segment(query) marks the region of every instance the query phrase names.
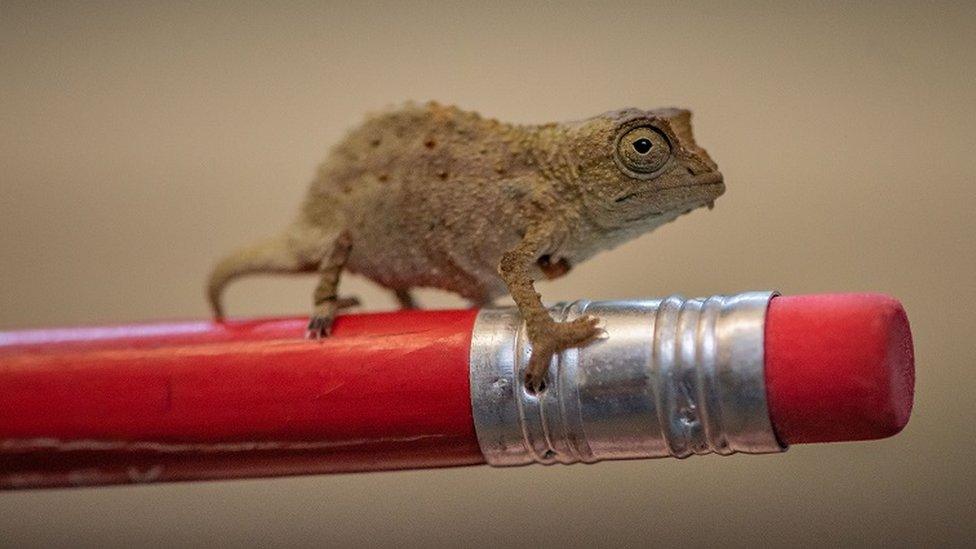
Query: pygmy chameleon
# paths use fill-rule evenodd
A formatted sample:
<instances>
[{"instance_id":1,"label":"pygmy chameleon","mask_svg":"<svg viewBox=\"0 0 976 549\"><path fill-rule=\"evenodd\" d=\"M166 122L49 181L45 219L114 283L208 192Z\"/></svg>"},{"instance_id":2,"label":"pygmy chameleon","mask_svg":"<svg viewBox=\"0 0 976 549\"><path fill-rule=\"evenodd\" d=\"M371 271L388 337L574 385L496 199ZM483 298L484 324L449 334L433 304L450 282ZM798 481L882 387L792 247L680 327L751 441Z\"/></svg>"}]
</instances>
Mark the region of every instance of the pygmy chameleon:
<instances>
[{"instance_id":1,"label":"pygmy chameleon","mask_svg":"<svg viewBox=\"0 0 976 549\"><path fill-rule=\"evenodd\" d=\"M339 299L336 289L343 270L361 274L394 292L402 307L414 307L410 288L431 287L452 291L480 307L509 291L524 319L532 350L525 378L529 391L543 390L548 367L554 353L591 342L601 334L597 319L589 316L558 323L549 314L534 287L534 279L559 277L600 250L608 249L712 202L724 192L724 183L715 163L693 140L689 111L671 108L645 111L632 108L617 110L575 122L534 125L509 124L434 102L423 105L411 104L370 117L341 141L319 168L296 220L277 236L232 254L217 265L209 280L209 298L215 317L222 318L221 293L227 283L243 274L319 272L320 280L314 292L314 311L308 326L308 337L326 337L338 309L353 300Z\"/></svg>"}]
</instances>

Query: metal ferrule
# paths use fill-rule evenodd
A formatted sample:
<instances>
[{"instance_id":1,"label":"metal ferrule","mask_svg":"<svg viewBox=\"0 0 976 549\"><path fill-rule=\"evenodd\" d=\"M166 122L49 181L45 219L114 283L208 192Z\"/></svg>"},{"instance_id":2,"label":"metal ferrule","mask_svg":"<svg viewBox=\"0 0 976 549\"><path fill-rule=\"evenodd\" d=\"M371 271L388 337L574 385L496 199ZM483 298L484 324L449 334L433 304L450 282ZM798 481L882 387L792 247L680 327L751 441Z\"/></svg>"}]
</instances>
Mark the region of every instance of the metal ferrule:
<instances>
[{"instance_id":1,"label":"metal ferrule","mask_svg":"<svg viewBox=\"0 0 976 549\"><path fill-rule=\"evenodd\" d=\"M603 460L666 457L684 458L693 454L772 453L786 450L776 437L768 414L764 377L764 329L767 306L775 292L749 292L735 295L690 299L674 296L658 300L589 302L581 301L555 306L549 311L558 322L592 314L600 319L606 336L586 346L567 350L553 358L545 391L535 395L526 390L523 380L531 349L523 322L514 308L482 309L475 324L470 357L472 405L479 445L488 463L495 466L587 462Z\"/></svg>"}]
</instances>

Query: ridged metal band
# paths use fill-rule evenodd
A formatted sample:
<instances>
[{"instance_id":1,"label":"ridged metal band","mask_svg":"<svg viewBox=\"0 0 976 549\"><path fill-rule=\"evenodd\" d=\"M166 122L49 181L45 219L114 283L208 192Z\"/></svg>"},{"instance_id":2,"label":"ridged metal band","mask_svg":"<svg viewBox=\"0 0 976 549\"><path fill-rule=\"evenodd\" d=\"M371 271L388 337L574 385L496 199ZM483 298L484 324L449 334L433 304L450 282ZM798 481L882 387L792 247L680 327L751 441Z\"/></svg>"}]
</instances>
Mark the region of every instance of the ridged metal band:
<instances>
[{"instance_id":1,"label":"ridged metal band","mask_svg":"<svg viewBox=\"0 0 976 549\"><path fill-rule=\"evenodd\" d=\"M546 390L536 396L525 389L522 378L531 350L521 318L514 308L482 309L475 324L470 357L472 407L479 444L488 463L495 466L587 462L606 460L663 457L686 457L694 454L771 453L785 450L776 437L768 414L764 378L764 329L767 306L775 292L750 292L735 295L690 299L674 296L658 300L636 301L578 302L556 305L550 312L559 321L590 315L600 318L607 336L583 348L569 349L553 358Z\"/></svg>"}]
</instances>

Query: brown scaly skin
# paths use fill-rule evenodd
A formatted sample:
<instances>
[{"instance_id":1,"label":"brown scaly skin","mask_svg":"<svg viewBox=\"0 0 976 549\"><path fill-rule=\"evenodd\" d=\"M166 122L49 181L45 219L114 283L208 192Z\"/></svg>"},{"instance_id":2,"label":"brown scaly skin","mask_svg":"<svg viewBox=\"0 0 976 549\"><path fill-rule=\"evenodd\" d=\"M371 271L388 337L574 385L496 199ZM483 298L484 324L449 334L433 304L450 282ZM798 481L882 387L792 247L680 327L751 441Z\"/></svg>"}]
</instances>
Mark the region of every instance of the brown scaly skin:
<instances>
[{"instance_id":1,"label":"brown scaly skin","mask_svg":"<svg viewBox=\"0 0 976 549\"><path fill-rule=\"evenodd\" d=\"M513 125L432 103L405 107L373 116L347 136L320 167L297 220L279 236L236 253L219 263L210 278L209 296L216 318L223 316L219 297L224 286L239 275L261 272L319 272L321 280L314 294L315 310L308 328L311 337L326 336L338 308L349 303L336 295L342 270L357 272L394 291L401 306L412 307L411 287L435 287L455 292L480 306L509 291L525 320L533 350L525 379L530 390L541 390L552 354L593 341L600 333L596 319L587 317L564 323L552 320L532 282L540 277L556 278L601 250L608 249L712 202L725 191L716 165L692 138L689 111L677 109L642 110L626 108L568 124Z\"/></svg>"}]
</instances>

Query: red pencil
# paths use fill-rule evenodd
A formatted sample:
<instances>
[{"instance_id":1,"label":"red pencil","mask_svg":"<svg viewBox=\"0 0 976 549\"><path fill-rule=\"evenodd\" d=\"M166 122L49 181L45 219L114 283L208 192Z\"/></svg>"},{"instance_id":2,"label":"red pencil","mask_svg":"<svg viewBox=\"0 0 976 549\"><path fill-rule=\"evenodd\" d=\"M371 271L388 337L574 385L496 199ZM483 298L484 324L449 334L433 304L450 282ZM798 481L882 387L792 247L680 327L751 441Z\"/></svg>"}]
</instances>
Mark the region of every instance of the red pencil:
<instances>
[{"instance_id":1,"label":"red pencil","mask_svg":"<svg viewBox=\"0 0 976 549\"><path fill-rule=\"evenodd\" d=\"M556 358L545 393L532 395L521 386L521 368L529 350L513 310L412 311L341 316L331 337L321 341L303 341L304 319L178 323L23 331L0 333L0 488L21 488L249 477L466 465L573 462L713 453L782 451L791 443L878 438L894 434L906 424L912 403L913 359L907 319L897 301L878 295L775 297L766 292L724 297L574 304L553 309L557 317L591 313L605 319L607 338Z\"/></svg>"}]
</instances>

